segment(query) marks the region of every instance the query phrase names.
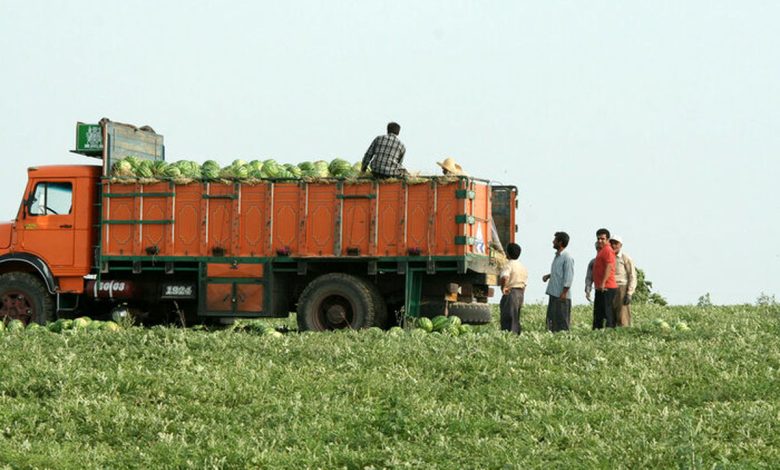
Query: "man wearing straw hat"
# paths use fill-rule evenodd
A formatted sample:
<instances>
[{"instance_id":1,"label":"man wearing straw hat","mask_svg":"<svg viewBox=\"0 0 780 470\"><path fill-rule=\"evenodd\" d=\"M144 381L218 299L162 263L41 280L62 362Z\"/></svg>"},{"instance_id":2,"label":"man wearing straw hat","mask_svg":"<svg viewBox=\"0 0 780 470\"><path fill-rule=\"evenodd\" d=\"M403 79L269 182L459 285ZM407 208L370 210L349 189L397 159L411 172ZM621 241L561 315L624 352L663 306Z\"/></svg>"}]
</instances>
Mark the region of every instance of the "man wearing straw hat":
<instances>
[{"instance_id":1,"label":"man wearing straw hat","mask_svg":"<svg viewBox=\"0 0 780 470\"><path fill-rule=\"evenodd\" d=\"M466 176L467 174L463 171L461 166L452 158L449 157L441 162L436 162L442 169L443 174L446 176L459 176L461 175Z\"/></svg>"}]
</instances>

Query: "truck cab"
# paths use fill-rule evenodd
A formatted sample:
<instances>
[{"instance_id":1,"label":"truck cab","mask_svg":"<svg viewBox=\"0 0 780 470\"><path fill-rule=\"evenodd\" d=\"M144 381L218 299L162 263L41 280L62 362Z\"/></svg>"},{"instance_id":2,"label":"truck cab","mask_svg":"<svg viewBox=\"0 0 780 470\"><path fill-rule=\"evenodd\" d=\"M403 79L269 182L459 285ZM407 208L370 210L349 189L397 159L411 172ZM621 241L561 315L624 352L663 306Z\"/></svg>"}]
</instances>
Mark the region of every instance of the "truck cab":
<instances>
[{"instance_id":1,"label":"truck cab","mask_svg":"<svg viewBox=\"0 0 780 470\"><path fill-rule=\"evenodd\" d=\"M94 255L97 191L101 167L89 165L58 165L28 168L28 180L15 221L0 225L0 317L43 323L53 317L55 305L63 294L79 295L84 291L84 278L91 270ZM44 291L51 298L40 302L33 297L40 297ZM4 285L10 285L10 289L3 289Z\"/></svg>"}]
</instances>

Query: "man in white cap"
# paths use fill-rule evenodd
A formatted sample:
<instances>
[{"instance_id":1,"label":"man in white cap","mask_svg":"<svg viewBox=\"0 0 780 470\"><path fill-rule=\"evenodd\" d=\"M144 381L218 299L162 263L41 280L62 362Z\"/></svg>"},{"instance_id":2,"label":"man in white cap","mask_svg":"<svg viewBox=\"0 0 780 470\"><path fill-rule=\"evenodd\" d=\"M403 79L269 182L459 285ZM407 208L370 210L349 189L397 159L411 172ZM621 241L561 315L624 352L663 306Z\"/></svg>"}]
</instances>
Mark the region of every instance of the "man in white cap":
<instances>
[{"instance_id":1,"label":"man in white cap","mask_svg":"<svg viewBox=\"0 0 780 470\"><path fill-rule=\"evenodd\" d=\"M450 176L467 175L463 171L461 166L452 158L449 157L441 162L436 162L442 169L443 174L446 176Z\"/></svg>"},{"instance_id":2,"label":"man in white cap","mask_svg":"<svg viewBox=\"0 0 780 470\"><path fill-rule=\"evenodd\" d=\"M610 244L616 256L615 279L618 286L618 291L614 298L613 310L616 314L616 326L631 326L631 314L630 307L632 296L636 288L637 282L636 270L633 260L627 254L622 251L622 237L613 235L610 239Z\"/></svg>"}]
</instances>

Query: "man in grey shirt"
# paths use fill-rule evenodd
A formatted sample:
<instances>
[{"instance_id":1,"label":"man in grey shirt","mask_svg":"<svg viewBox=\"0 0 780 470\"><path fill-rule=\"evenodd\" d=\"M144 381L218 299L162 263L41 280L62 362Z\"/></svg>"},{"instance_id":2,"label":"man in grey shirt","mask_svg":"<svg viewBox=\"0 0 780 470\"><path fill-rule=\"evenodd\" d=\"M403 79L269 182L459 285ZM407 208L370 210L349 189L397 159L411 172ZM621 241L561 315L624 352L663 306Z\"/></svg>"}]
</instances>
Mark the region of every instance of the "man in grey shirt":
<instances>
[{"instance_id":1,"label":"man in grey shirt","mask_svg":"<svg viewBox=\"0 0 780 470\"><path fill-rule=\"evenodd\" d=\"M548 330L553 332L566 330L570 329L571 301L569 294L574 274L574 260L565 250L569 242L569 235L564 232L555 232L553 243L556 254L552 264L550 274L543 275L543 282L549 282L546 292L549 296L546 321Z\"/></svg>"},{"instance_id":2,"label":"man in grey shirt","mask_svg":"<svg viewBox=\"0 0 780 470\"><path fill-rule=\"evenodd\" d=\"M593 290L593 266L596 258L592 258L589 263L586 270L585 285L585 289L586 299L590 302L592 301L591 294ZM596 243L595 248L597 252L599 248L598 243Z\"/></svg>"}]
</instances>

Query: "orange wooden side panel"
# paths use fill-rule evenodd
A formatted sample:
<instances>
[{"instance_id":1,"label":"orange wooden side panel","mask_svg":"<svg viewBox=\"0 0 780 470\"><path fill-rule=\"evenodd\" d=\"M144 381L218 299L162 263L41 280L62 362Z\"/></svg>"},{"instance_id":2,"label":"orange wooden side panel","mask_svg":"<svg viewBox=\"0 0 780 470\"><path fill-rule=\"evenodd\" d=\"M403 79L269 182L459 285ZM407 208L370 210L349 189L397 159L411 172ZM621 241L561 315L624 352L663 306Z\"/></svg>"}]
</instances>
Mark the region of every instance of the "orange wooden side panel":
<instances>
[{"instance_id":1,"label":"orange wooden side panel","mask_svg":"<svg viewBox=\"0 0 780 470\"><path fill-rule=\"evenodd\" d=\"M133 254L134 242L138 232L138 225L120 224L107 224L103 225L102 244L102 254L107 255L122 255L129 256ZM103 221L137 220L136 206L140 198L134 197L103 197ZM138 191L137 184L112 184L108 183L104 187L104 192L112 195L134 193Z\"/></svg>"},{"instance_id":2,"label":"orange wooden side panel","mask_svg":"<svg viewBox=\"0 0 780 470\"><path fill-rule=\"evenodd\" d=\"M469 209L470 213L475 219L475 223L469 227L470 231L469 236L475 240L475 244L467 246L467 252L471 253L484 255L488 254L488 250L490 239L492 233L489 225L489 221L491 216L490 194L490 187L484 184L472 184L470 190L475 192L475 198L469 201Z\"/></svg>"},{"instance_id":3,"label":"orange wooden side panel","mask_svg":"<svg viewBox=\"0 0 780 470\"><path fill-rule=\"evenodd\" d=\"M443 256L452 256L463 253L463 245L456 245L455 240L457 236L464 236L462 226L456 223L456 216L463 213L465 207L464 200L457 198L458 183L452 183L438 185L436 192L436 212L435 221L436 255Z\"/></svg>"},{"instance_id":4,"label":"orange wooden side panel","mask_svg":"<svg viewBox=\"0 0 780 470\"><path fill-rule=\"evenodd\" d=\"M434 238L435 235L430 218L433 208L433 204L434 190L431 184L416 184L407 186L406 225L405 232L405 237L407 249L412 251L421 255L431 255L435 253L436 242ZM454 223L454 219L450 222Z\"/></svg>"},{"instance_id":5,"label":"orange wooden side panel","mask_svg":"<svg viewBox=\"0 0 780 470\"><path fill-rule=\"evenodd\" d=\"M247 184L199 183L170 186L167 182L143 186L139 184L106 184L106 191L113 194L130 193L175 193L174 197L162 196L140 197L107 197L103 199L103 219L110 221L176 221L172 224L106 224L103 228L103 255L149 255L148 248L157 247L157 256L207 256L266 257L286 253L291 256L316 257L343 256L406 256L414 252L424 256L455 256L470 253L487 254L490 240L491 188L486 183L467 180L449 181L434 180L411 185L400 181L372 181L363 183L303 182ZM467 245L455 243L458 237L477 239L477 245ZM474 191L474 199L458 197L465 190ZM475 224L463 223L463 217L474 216Z\"/></svg>"},{"instance_id":6,"label":"orange wooden side panel","mask_svg":"<svg viewBox=\"0 0 780 470\"><path fill-rule=\"evenodd\" d=\"M403 240L405 211L403 211L403 202L405 199L405 192L401 183L395 182L391 183L380 183L377 190L378 194L377 201L377 237L377 256L397 256L403 249Z\"/></svg>"},{"instance_id":7,"label":"orange wooden side panel","mask_svg":"<svg viewBox=\"0 0 780 470\"><path fill-rule=\"evenodd\" d=\"M256 185L242 185L240 192L239 224L238 235L238 252L240 256L260 257L269 256L270 247L266 241L268 236L270 224L270 214L268 197L270 185L264 184Z\"/></svg>"},{"instance_id":8,"label":"orange wooden side panel","mask_svg":"<svg viewBox=\"0 0 780 470\"><path fill-rule=\"evenodd\" d=\"M334 240L338 208L336 195L338 185L330 183L309 183L306 207L304 213L305 219L305 243L300 250L300 254L304 256L334 256Z\"/></svg>"},{"instance_id":9,"label":"orange wooden side panel","mask_svg":"<svg viewBox=\"0 0 780 470\"><path fill-rule=\"evenodd\" d=\"M205 254L210 255L237 256L233 249L234 217L234 199L230 199L235 195L233 184L210 183L206 185L207 189L206 207L207 221L205 243Z\"/></svg>"},{"instance_id":10,"label":"orange wooden side panel","mask_svg":"<svg viewBox=\"0 0 780 470\"><path fill-rule=\"evenodd\" d=\"M264 264L246 263L242 263L235 265L228 263L207 263L207 276L211 278L219 277L230 278L262 278L264 273Z\"/></svg>"},{"instance_id":11,"label":"orange wooden side panel","mask_svg":"<svg viewBox=\"0 0 780 470\"><path fill-rule=\"evenodd\" d=\"M174 256L199 256L204 254L201 244L202 237L205 232L205 222L202 215L205 206L203 198L203 184L192 183L194 184L180 185L175 186L174 215L174 223L172 230L173 245L164 254Z\"/></svg>"},{"instance_id":12,"label":"orange wooden side panel","mask_svg":"<svg viewBox=\"0 0 780 470\"><path fill-rule=\"evenodd\" d=\"M166 223L164 224L140 224L139 231L140 243L134 248L134 255L139 256L164 253L170 252L169 246L170 236L173 228L172 224ZM173 198L164 196L139 197L139 210L141 215L140 219L144 221L159 221L172 220L172 212ZM146 194L167 194L173 190L166 182L146 185L138 185L139 192Z\"/></svg>"},{"instance_id":13,"label":"orange wooden side panel","mask_svg":"<svg viewBox=\"0 0 780 470\"><path fill-rule=\"evenodd\" d=\"M236 293L235 297L236 311L243 313L251 312L258 313L263 312L264 290L263 284L235 284ZM233 283L229 284L208 284L206 288L206 308L211 312L232 312L233 304Z\"/></svg>"},{"instance_id":14,"label":"orange wooden side panel","mask_svg":"<svg viewBox=\"0 0 780 470\"><path fill-rule=\"evenodd\" d=\"M275 255L278 251L288 251L291 253L296 253L300 252L299 240L299 223L302 211L301 202L301 187L296 183L275 183L273 186L273 213L271 223L272 227L271 256Z\"/></svg>"},{"instance_id":15,"label":"orange wooden side panel","mask_svg":"<svg viewBox=\"0 0 780 470\"><path fill-rule=\"evenodd\" d=\"M353 252L362 255L368 255L371 247L372 217L374 211L375 201L369 196L374 194L373 184L368 183L360 184L346 184L342 192L346 197L341 200L343 219L341 227L342 244L340 255L348 255Z\"/></svg>"}]
</instances>

